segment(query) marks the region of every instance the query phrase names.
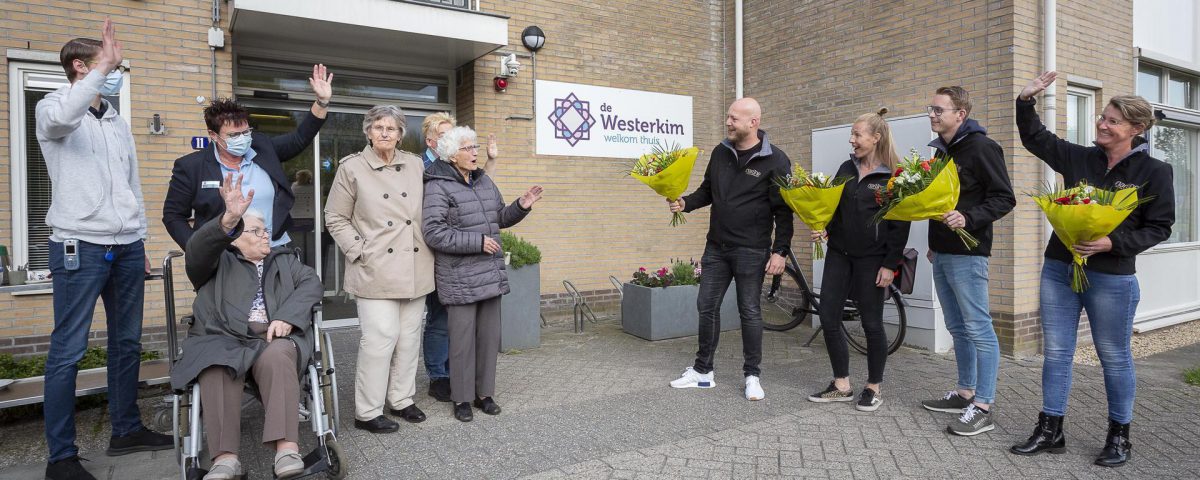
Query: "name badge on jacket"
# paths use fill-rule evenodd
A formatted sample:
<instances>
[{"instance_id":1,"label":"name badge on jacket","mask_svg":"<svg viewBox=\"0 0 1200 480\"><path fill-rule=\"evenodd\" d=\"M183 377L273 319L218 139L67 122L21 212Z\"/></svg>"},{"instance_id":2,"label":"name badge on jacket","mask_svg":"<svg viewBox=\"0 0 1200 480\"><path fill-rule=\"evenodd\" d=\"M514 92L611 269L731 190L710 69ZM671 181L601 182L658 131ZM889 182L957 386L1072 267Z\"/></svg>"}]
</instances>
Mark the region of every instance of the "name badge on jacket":
<instances>
[{"instance_id":1,"label":"name badge on jacket","mask_svg":"<svg viewBox=\"0 0 1200 480\"><path fill-rule=\"evenodd\" d=\"M220 181L211 180L209 181L202 181L201 189L214 189L220 187Z\"/></svg>"}]
</instances>

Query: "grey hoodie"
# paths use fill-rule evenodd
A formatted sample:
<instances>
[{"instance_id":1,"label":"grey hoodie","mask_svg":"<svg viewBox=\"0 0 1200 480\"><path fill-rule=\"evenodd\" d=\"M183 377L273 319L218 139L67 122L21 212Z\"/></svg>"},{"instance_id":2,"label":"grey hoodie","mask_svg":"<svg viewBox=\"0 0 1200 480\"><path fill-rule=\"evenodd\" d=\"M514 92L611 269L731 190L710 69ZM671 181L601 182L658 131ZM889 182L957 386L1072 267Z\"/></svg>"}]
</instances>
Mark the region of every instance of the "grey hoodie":
<instances>
[{"instance_id":1,"label":"grey hoodie","mask_svg":"<svg viewBox=\"0 0 1200 480\"><path fill-rule=\"evenodd\" d=\"M52 184L52 201L45 220L52 229L51 240L75 239L101 245L128 244L146 238L147 225L133 137L128 123L109 104L99 120L87 110L106 77L94 70L82 79L47 95L36 107L36 133Z\"/></svg>"}]
</instances>

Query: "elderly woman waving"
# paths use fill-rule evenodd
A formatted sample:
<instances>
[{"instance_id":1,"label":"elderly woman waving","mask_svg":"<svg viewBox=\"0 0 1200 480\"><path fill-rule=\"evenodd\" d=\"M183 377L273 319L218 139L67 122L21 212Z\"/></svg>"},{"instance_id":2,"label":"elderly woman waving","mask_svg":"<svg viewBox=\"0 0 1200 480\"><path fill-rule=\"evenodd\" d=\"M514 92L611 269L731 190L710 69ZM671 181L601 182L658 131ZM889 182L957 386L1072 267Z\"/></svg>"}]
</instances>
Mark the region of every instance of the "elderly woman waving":
<instances>
[{"instance_id":1,"label":"elderly woman waving","mask_svg":"<svg viewBox=\"0 0 1200 480\"><path fill-rule=\"evenodd\" d=\"M194 322L182 347L183 355L171 372L172 388L183 389L196 378L200 384L203 421L213 465L205 480L221 480L241 477L244 473L238 458L242 397L245 379L250 375L257 384L265 413L262 442L276 450L274 472L279 479L298 475L304 467L298 448L299 377L313 352L312 307L321 301L323 288L314 270L302 264L292 249L270 247L270 232L261 213L248 209L255 191L243 195L240 175L236 181L228 174L219 188L225 205L224 213L200 227L189 239L186 250L186 273L198 292L193 305Z\"/></svg>"},{"instance_id":2,"label":"elderly woman waving","mask_svg":"<svg viewBox=\"0 0 1200 480\"><path fill-rule=\"evenodd\" d=\"M421 231L421 203L423 196L423 161L415 155L397 149L406 132L405 115L400 108L390 105L372 107L364 116L363 129L369 144L360 152L342 158L329 194L325 211L327 228L347 259L343 289L356 296L361 332L355 386L355 427L375 433L390 433L398 430L399 424L383 415L385 402L391 414L411 423L423 422L427 416L414 404L417 364L422 334L424 297L434 290L432 253L426 247Z\"/></svg>"},{"instance_id":3,"label":"elderly woman waving","mask_svg":"<svg viewBox=\"0 0 1200 480\"><path fill-rule=\"evenodd\" d=\"M499 190L478 163L477 134L468 127L456 127L441 135L435 152L441 161L433 163L425 173L426 183L423 214L424 239L435 252L435 267L438 296L448 311L451 393L454 417L464 422L473 420L472 403L490 416L500 414L500 408L494 400L496 364L500 343L500 297L509 292L499 237L500 229L511 227L525 218L542 194L541 186L534 186L515 202L505 205Z\"/></svg>"}]
</instances>

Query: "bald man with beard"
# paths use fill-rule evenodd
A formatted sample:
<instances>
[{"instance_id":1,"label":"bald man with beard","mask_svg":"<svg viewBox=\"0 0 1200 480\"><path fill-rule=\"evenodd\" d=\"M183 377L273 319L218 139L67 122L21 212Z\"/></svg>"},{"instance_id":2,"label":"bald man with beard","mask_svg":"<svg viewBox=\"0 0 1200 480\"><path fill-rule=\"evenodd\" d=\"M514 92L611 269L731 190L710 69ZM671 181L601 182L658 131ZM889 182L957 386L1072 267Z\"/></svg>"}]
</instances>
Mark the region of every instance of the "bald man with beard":
<instances>
[{"instance_id":1,"label":"bald man with beard","mask_svg":"<svg viewBox=\"0 0 1200 480\"><path fill-rule=\"evenodd\" d=\"M691 194L669 203L671 212L689 212L711 205L709 232L701 264L703 272L697 302L699 314L699 346L694 365L686 368L681 377L669 383L674 388L711 388L715 386L713 379L714 357L720 334L719 310L723 296L734 279L741 323L744 363L745 397L753 402L765 398L760 379L760 365L762 348L762 318L759 299L765 274L778 275L784 271L786 254L793 232L792 213L783 201L773 178L790 173L791 161L783 151L769 142L766 131L760 130L761 107L753 98L743 98L731 103L725 121L728 137L712 151L702 184Z\"/></svg>"}]
</instances>

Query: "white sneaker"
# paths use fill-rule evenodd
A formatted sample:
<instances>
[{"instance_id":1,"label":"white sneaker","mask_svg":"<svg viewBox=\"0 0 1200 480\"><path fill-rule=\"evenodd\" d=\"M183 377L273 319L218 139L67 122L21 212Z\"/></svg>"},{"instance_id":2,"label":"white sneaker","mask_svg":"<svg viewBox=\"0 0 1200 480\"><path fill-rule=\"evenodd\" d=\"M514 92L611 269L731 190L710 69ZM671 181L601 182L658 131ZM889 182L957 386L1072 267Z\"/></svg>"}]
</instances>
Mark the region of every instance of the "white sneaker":
<instances>
[{"instance_id":1,"label":"white sneaker","mask_svg":"<svg viewBox=\"0 0 1200 480\"><path fill-rule=\"evenodd\" d=\"M698 373L691 367L687 367L680 378L670 382L670 386L674 388L712 388L716 385L713 381L713 373L711 372L704 374Z\"/></svg>"},{"instance_id":2,"label":"white sneaker","mask_svg":"<svg viewBox=\"0 0 1200 480\"><path fill-rule=\"evenodd\" d=\"M750 376L746 376L745 381L745 397L751 401L757 401L765 398L765 394L761 386L759 377L752 375Z\"/></svg>"}]
</instances>

